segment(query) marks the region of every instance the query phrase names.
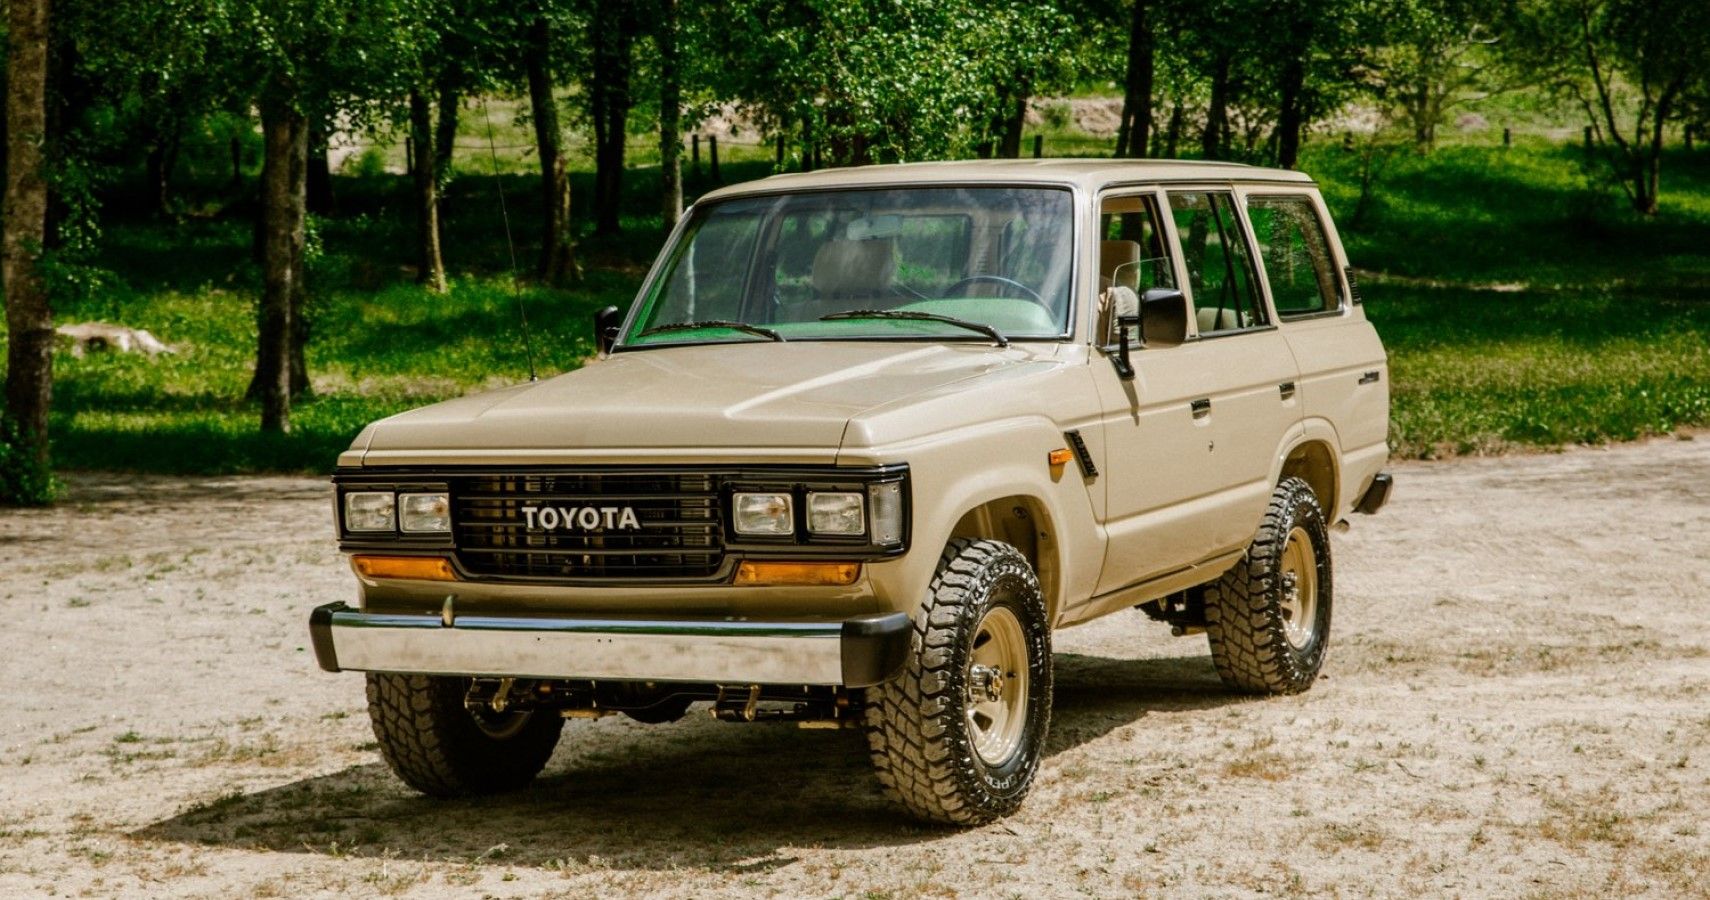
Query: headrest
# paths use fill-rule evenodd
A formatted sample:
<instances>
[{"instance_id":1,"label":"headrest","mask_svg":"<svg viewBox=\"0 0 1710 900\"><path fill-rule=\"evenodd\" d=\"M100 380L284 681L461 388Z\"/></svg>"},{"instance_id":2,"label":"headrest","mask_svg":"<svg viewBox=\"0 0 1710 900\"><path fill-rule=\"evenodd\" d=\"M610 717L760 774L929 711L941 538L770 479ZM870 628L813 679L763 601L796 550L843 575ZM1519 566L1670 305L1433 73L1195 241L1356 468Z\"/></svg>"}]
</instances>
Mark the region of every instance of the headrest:
<instances>
[{"instance_id":1,"label":"headrest","mask_svg":"<svg viewBox=\"0 0 1710 900\"><path fill-rule=\"evenodd\" d=\"M1136 263L1141 260L1141 248L1139 242L1126 240L1102 240L1100 244L1100 275L1107 280L1113 278L1116 269L1122 265Z\"/></svg>"},{"instance_id":2,"label":"headrest","mask_svg":"<svg viewBox=\"0 0 1710 900\"><path fill-rule=\"evenodd\" d=\"M832 239L823 244L815 254L811 274L813 290L820 296L880 296L891 288L896 266L894 248L891 240L881 239L858 240Z\"/></svg>"}]
</instances>

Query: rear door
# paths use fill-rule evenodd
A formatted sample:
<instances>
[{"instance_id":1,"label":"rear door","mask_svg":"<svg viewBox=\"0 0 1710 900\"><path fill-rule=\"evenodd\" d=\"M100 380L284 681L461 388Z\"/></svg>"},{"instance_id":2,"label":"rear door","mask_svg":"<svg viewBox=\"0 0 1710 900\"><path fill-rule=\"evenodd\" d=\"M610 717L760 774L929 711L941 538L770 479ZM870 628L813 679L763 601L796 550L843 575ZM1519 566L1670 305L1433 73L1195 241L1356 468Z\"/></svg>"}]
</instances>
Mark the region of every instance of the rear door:
<instances>
[{"instance_id":1,"label":"rear door","mask_svg":"<svg viewBox=\"0 0 1710 900\"><path fill-rule=\"evenodd\" d=\"M1341 455L1342 475L1336 510L1327 510L1335 519L1344 516L1387 459L1388 401L1388 371L1384 350L1372 325L1352 298L1346 264L1320 196L1312 189L1255 186L1244 191L1245 205L1283 338L1289 343L1301 370L1298 387L1309 433L1333 435Z\"/></svg>"}]
</instances>

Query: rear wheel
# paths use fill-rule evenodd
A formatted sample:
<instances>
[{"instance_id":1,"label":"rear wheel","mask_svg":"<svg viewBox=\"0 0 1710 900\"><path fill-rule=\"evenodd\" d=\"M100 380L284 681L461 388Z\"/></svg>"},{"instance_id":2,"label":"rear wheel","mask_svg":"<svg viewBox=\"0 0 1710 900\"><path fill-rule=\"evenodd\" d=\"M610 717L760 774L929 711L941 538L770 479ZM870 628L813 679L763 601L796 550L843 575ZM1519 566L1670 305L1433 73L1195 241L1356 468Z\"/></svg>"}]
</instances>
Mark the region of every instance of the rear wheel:
<instances>
[{"instance_id":1,"label":"rear wheel","mask_svg":"<svg viewBox=\"0 0 1710 900\"><path fill-rule=\"evenodd\" d=\"M1038 768L1049 723L1052 682L1049 627L1037 578L1025 558L1011 546L993 541L956 539L944 551L925 606L915 618L909 661L897 679L869 690L865 721L873 762L887 793L911 814L926 821L968 825L984 823L1013 812L1025 797Z\"/></svg>"},{"instance_id":2,"label":"rear wheel","mask_svg":"<svg viewBox=\"0 0 1710 900\"><path fill-rule=\"evenodd\" d=\"M1207 588L1205 596L1207 631L1213 660L1225 685L1249 693L1289 694L1307 690L1318 676L1328 648L1332 598L1332 567L1328 532L1323 512L1311 488L1300 478L1287 478L1276 488L1259 529L1243 560Z\"/></svg>"},{"instance_id":3,"label":"rear wheel","mask_svg":"<svg viewBox=\"0 0 1710 900\"><path fill-rule=\"evenodd\" d=\"M367 694L371 722L383 757L401 779L421 793L442 797L490 794L520 789L532 781L548 761L562 732L563 720L551 710L472 711L463 704L470 683L468 678L374 673L367 676Z\"/></svg>"}]
</instances>

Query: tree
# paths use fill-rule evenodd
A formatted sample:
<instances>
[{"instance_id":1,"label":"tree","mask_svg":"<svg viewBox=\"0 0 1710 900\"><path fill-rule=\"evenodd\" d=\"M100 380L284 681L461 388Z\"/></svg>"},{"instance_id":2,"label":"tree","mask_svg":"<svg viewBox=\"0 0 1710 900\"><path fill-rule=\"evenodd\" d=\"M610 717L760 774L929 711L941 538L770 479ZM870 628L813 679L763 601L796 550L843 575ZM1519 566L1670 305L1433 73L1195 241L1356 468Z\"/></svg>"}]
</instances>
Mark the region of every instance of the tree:
<instances>
[{"instance_id":1,"label":"tree","mask_svg":"<svg viewBox=\"0 0 1710 900\"><path fill-rule=\"evenodd\" d=\"M555 23L550 9L544 3L528 21L523 54L541 174L543 201L543 227L541 255L538 270L540 280L547 285L555 285L581 276L575 255L571 216L571 187L557 100L554 95Z\"/></svg>"},{"instance_id":2,"label":"tree","mask_svg":"<svg viewBox=\"0 0 1710 900\"><path fill-rule=\"evenodd\" d=\"M1522 5L1522 18L1529 38L1523 44L1533 65L1555 73L1555 82L1577 100L1592 127L1594 139L1636 212L1646 216L1657 214L1660 201L1662 153L1665 125L1680 112L1680 105L1710 58L1710 5L1700 0L1539 0Z\"/></svg>"},{"instance_id":3,"label":"tree","mask_svg":"<svg viewBox=\"0 0 1710 900\"><path fill-rule=\"evenodd\" d=\"M8 334L7 347L6 410L21 458L16 465L46 470L49 462L48 420L52 395L52 356L54 341L52 312L41 266L46 233L49 195L43 147L47 136L50 0L9 0L7 20L6 109L6 179L3 214L0 218L0 276L4 280Z\"/></svg>"},{"instance_id":4,"label":"tree","mask_svg":"<svg viewBox=\"0 0 1710 900\"><path fill-rule=\"evenodd\" d=\"M661 213L666 231L674 227L682 212L683 198L681 169L682 133L682 70L679 48L678 0L658 0L654 33L659 73L659 122L661 169Z\"/></svg>"},{"instance_id":5,"label":"tree","mask_svg":"<svg viewBox=\"0 0 1710 900\"><path fill-rule=\"evenodd\" d=\"M629 115L633 102L631 87L634 65L633 49L639 26L635 0L594 0L593 13L589 20L587 37L592 68L587 84L587 94L595 141L594 232L601 235L615 234L621 230L622 183Z\"/></svg>"},{"instance_id":6,"label":"tree","mask_svg":"<svg viewBox=\"0 0 1710 900\"><path fill-rule=\"evenodd\" d=\"M1130 15L1123 103L1114 156L1118 158L1147 156L1152 122L1153 90L1155 61L1152 7L1157 0L1134 0Z\"/></svg>"},{"instance_id":7,"label":"tree","mask_svg":"<svg viewBox=\"0 0 1710 900\"><path fill-rule=\"evenodd\" d=\"M1434 146L1436 133L1454 107L1524 85L1525 74L1508 65L1499 45L1502 28L1509 17L1503 5L1468 0L1409 0L1380 6L1371 20L1370 47L1357 73L1366 88L1397 111L1411 129L1416 147L1428 153Z\"/></svg>"},{"instance_id":8,"label":"tree","mask_svg":"<svg viewBox=\"0 0 1710 900\"><path fill-rule=\"evenodd\" d=\"M260 402L262 431L288 432L291 400L309 389L305 351L308 335L305 245L309 130L318 127L327 131L335 119L352 129L371 123L385 100L408 94L412 54L419 41L424 0L373 0L352 6L333 0L229 0L223 25L224 58L236 94L253 98L261 113L264 151L260 228L263 290L258 312L257 365L247 396Z\"/></svg>"}]
</instances>

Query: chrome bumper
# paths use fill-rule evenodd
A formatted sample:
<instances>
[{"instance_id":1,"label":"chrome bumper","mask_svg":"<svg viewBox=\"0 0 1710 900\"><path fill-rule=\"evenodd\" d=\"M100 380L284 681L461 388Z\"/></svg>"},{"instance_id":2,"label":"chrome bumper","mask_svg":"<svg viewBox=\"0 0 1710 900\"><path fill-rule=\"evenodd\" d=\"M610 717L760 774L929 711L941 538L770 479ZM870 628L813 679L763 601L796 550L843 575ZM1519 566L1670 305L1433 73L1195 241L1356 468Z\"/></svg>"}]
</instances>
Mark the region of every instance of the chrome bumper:
<instances>
[{"instance_id":1,"label":"chrome bumper","mask_svg":"<svg viewBox=\"0 0 1710 900\"><path fill-rule=\"evenodd\" d=\"M345 670L474 676L744 684L870 686L890 679L901 669L909 647L910 620L905 613L878 614L830 622L780 622L459 616L448 627L439 616L361 612L339 602L315 608L309 621L312 641L321 669L334 672Z\"/></svg>"}]
</instances>

